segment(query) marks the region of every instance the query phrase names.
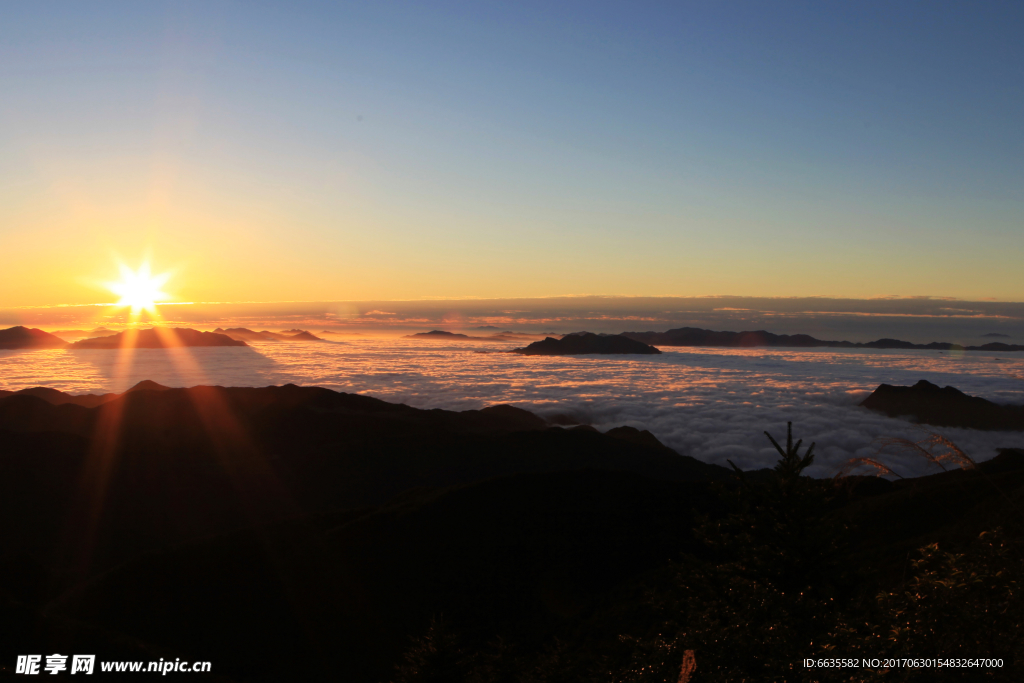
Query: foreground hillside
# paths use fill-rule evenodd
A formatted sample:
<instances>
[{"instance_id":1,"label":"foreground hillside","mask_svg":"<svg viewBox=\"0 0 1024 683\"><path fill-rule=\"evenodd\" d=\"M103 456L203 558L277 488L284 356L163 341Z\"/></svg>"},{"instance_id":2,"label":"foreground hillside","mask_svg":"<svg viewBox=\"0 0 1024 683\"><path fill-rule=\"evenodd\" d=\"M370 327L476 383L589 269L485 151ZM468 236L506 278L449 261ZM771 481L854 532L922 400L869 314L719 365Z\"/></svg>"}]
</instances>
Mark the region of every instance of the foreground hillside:
<instances>
[{"instance_id":1,"label":"foreground hillside","mask_svg":"<svg viewBox=\"0 0 1024 683\"><path fill-rule=\"evenodd\" d=\"M8 533L23 534L39 546L60 530L35 528L32 520L65 517L79 524L96 523L88 565L75 569L88 574L144 550L257 523L266 523L315 512L379 505L409 489L457 485L509 474L593 467L642 473L670 480L701 479L724 471L660 447L585 430L552 428L534 414L505 405L464 412L420 410L367 397L293 385L260 389L205 387L171 390L150 382L92 407L77 405L59 392L32 390L0 398L0 432L9 498ZM110 395L78 399L89 405ZM96 520L85 512L103 509Z\"/></svg>"},{"instance_id":2,"label":"foreground hillside","mask_svg":"<svg viewBox=\"0 0 1024 683\"><path fill-rule=\"evenodd\" d=\"M36 390L0 396L0 617L3 663L24 652L98 652L102 658L210 660L220 681L318 681L678 680L684 650L696 650L697 680L730 680L737 671L758 681L805 656L820 656L829 641L853 653L871 629L887 634L888 616L867 609L880 590L898 590L919 575L908 559L929 542L971 551L980 533L1003 527L1001 538L1016 539L1024 480L1024 454L1011 450L971 471L953 471L915 480L847 479L841 487L789 473L749 472L744 480L665 448L646 432L553 427L531 413L507 406L462 412L417 409L323 389L295 387L169 389L147 382L124 394L82 397ZM943 627L955 633L986 621L1002 630L1020 605L995 588L1003 616L963 613ZM1014 644L990 638L999 653L963 638L981 656L1015 657ZM985 604L956 594L944 605ZM735 628L707 616L736 613ZM795 672L786 680L813 680ZM727 653L741 647L745 660Z\"/></svg>"}]
</instances>

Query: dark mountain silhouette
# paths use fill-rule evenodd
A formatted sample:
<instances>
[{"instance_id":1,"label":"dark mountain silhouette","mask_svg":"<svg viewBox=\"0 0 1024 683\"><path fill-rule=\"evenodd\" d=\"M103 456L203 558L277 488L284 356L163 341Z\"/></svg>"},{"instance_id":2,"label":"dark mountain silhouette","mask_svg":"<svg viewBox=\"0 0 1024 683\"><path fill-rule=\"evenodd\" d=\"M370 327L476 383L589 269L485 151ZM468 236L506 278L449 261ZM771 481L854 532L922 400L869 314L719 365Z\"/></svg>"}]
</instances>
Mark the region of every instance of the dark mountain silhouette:
<instances>
[{"instance_id":1,"label":"dark mountain silhouette","mask_svg":"<svg viewBox=\"0 0 1024 683\"><path fill-rule=\"evenodd\" d=\"M593 432L579 433L552 427L531 412L505 405L464 412L416 409L362 396L304 387L173 389L145 382L92 408L76 404L75 398L49 390L18 391L0 397L0 574L14 577L0 584L0 621L5 633L31 632L38 642L47 629L31 611L4 610L4 599L32 606L54 602L55 614L72 615L94 625L70 639L121 651L119 632L193 659L220 656L224 668L261 681L295 679L280 670L289 655L313 657L298 678L313 681L325 660L304 624L317 630L314 640L353 657L343 671L386 675L390 659L428 614L470 585L454 607L476 610L522 602L522 614L562 581L550 573L572 577L580 563L604 557L567 604L590 600L608 584L661 558L670 535L655 525L642 534L632 528L647 511L671 502L689 519L686 482L724 477L725 471L659 447ZM544 527L551 514L565 517L540 546L530 536ZM580 526L609 522L617 524L584 541L575 538ZM276 643L274 663L246 664L252 653ZM533 472L535 478L472 489L488 480ZM667 483L660 499L647 491L645 474ZM381 618L399 600L410 600L411 609L392 618ZM68 645L68 628L56 625L53 637ZM370 509L402 494L406 496L370 515ZM8 638L1 654L22 641ZM490 566L507 557L503 571ZM474 539L485 528L493 534Z\"/></svg>"},{"instance_id":2,"label":"dark mountain silhouette","mask_svg":"<svg viewBox=\"0 0 1024 683\"><path fill-rule=\"evenodd\" d=\"M442 339L471 339L471 337L467 335L459 333L454 333L449 331L437 330L430 330L432 331L421 333L416 333L403 336L405 338ZM481 336L474 339L483 339Z\"/></svg>"},{"instance_id":3,"label":"dark mountain silhouette","mask_svg":"<svg viewBox=\"0 0 1024 683\"><path fill-rule=\"evenodd\" d=\"M97 406L119 396L119 394L112 393L104 394L71 395L54 389L43 387L37 387L14 391L0 390L0 398L16 395L25 395L40 398L52 405L62 405L68 403L89 408Z\"/></svg>"},{"instance_id":4,"label":"dark mountain silhouette","mask_svg":"<svg viewBox=\"0 0 1024 683\"><path fill-rule=\"evenodd\" d=\"M494 660L496 669L578 656L606 672L620 660L621 634L643 632L659 622L647 599L649 589L678 574L680 554L713 562L717 559L694 531L701 519L718 520L726 511L721 493L733 486L726 470L675 454L647 432L624 426L608 431L555 428L528 411L505 405L471 411L420 410L367 397L307 387L173 389L147 381L92 408L57 392L31 390L0 396L0 633L0 658L33 652L98 652L104 659L212 661L223 681L347 681L373 683L390 680L403 651L441 614L462 635L456 650L484 658L498 637L515 646L514 657ZM911 550L936 540L974 537L989 527L993 507L1015 499L1024 483L1024 452L1008 451L973 471L953 471L898 483L855 477L837 500L815 514L847 520L858 529L842 559L871 573L865 592L871 600L890 575L898 580ZM569 675L552 678L545 680L599 680Z\"/></svg>"},{"instance_id":5,"label":"dark mountain silhouette","mask_svg":"<svg viewBox=\"0 0 1024 683\"><path fill-rule=\"evenodd\" d=\"M606 435L632 442L656 448L666 448L649 430L639 430L633 427L627 426L620 426L622 427L613 428L605 432Z\"/></svg>"},{"instance_id":6,"label":"dark mountain silhouette","mask_svg":"<svg viewBox=\"0 0 1024 683\"><path fill-rule=\"evenodd\" d=\"M978 346L972 346L966 347L966 350L997 351L1019 351L1024 350L1024 345L1010 345L999 342L992 342Z\"/></svg>"},{"instance_id":7,"label":"dark mountain silhouette","mask_svg":"<svg viewBox=\"0 0 1024 683\"><path fill-rule=\"evenodd\" d=\"M950 386L942 388L925 380L921 380L911 387L882 384L859 405L895 417L910 417L921 423L937 426L970 428L984 430L1024 430L1024 406L1009 406L997 404L979 397L972 397Z\"/></svg>"},{"instance_id":8,"label":"dark mountain silhouette","mask_svg":"<svg viewBox=\"0 0 1024 683\"><path fill-rule=\"evenodd\" d=\"M548 337L541 341L535 342L524 348L515 349L511 352L527 355L566 355L589 354L657 354L661 353L657 348L622 335L601 335L590 333L574 333L558 339Z\"/></svg>"},{"instance_id":9,"label":"dark mountain silhouette","mask_svg":"<svg viewBox=\"0 0 1024 683\"><path fill-rule=\"evenodd\" d=\"M828 342L819 340L805 334L789 335L777 335L765 331L719 332L697 328L684 327L663 332L624 332L622 335L645 343L669 346L728 346L741 347L774 346L804 347L827 346L838 344L851 344L847 342Z\"/></svg>"},{"instance_id":10,"label":"dark mountain silhouette","mask_svg":"<svg viewBox=\"0 0 1024 683\"><path fill-rule=\"evenodd\" d=\"M726 471L658 447L597 433L576 433L553 427L532 413L506 405L464 412L419 410L362 396L291 386L258 389L206 387L173 390L147 381L113 399L82 401L50 390L13 392L0 399L0 430L22 446L4 449L22 474L4 478L5 485L17 486L15 499L37 511L52 508L53 514L72 515L76 505L91 504L57 485L84 475L103 462L118 463L104 485L107 515L102 536L93 549L94 566L103 566L142 550L259 521L267 522L296 514L380 504L402 491L417 487L450 486L514 473L587 467L638 472L674 480L713 477ZM71 440L57 461L33 455L32 440L58 438ZM44 476L33 485L23 477ZM23 518L19 512L5 521Z\"/></svg>"},{"instance_id":11,"label":"dark mountain silhouette","mask_svg":"<svg viewBox=\"0 0 1024 683\"><path fill-rule=\"evenodd\" d=\"M62 348L67 347L67 342L54 335L39 329L17 326L0 331L0 349Z\"/></svg>"},{"instance_id":12,"label":"dark mountain silhouette","mask_svg":"<svg viewBox=\"0 0 1024 683\"><path fill-rule=\"evenodd\" d=\"M428 332L405 335L404 338L415 339L427 339L475 341L523 341L532 339L536 339L536 335L532 335L510 332L502 332L486 336L472 336L460 333L454 333L449 331L437 330L433 330Z\"/></svg>"},{"instance_id":13,"label":"dark mountain silhouette","mask_svg":"<svg viewBox=\"0 0 1024 683\"><path fill-rule=\"evenodd\" d=\"M142 380L125 392L125 394L140 391L164 391L169 390L172 388L160 384L151 380Z\"/></svg>"},{"instance_id":14,"label":"dark mountain silhouette","mask_svg":"<svg viewBox=\"0 0 1024 683\"><path fill-rule=\"evenodd\" d=\"M307 331L297 331L286 338L286 341L323 341L322 339Z\"/></svg>"},{"instance_id":15,"label":"dark mountain silhouette","mask_svg":"<svg viewBox=\"0 0 1024 683\"><path fill-rule=\"evenodd\" d=\"M109 336L82 340L69 345L68 348L77 349L157 348L181 347L248 346L244 341L233 339L227 335L209 332L203 332L187 328L154 328L138 331L128 331Z\"/></svg>"},{"instance_id":16,"label":"dark mountain silhouette","mask_svg":"<svg viewBox=\"0 0 1024 683\"><path fill-rule=\"evenodd\" d=\"M1023 351L1024 345L1008 345L996 342L977 346L965 346L943 342L934 342L927 344L919 344L887 338L865 343L820 340L806 334L778 335L763 330L738 332L718 331L685 327L661 332L623 332L623 336L649 344L656 344L660 346L786 347L807 348L819 347L836 348L908 349L935 350Z\"/></svg>"},{"instance_id":17,"label":"dark mountain silhouette","mask_svg":"<svg viewBox=\"0 0 1024 683\"><path fill-rule=\"evenodd\" d=\"M272 339L280 341L324 341L307 331L295 329L277 333L265 330L258 333Z\"/></svg>"}]
</instances>

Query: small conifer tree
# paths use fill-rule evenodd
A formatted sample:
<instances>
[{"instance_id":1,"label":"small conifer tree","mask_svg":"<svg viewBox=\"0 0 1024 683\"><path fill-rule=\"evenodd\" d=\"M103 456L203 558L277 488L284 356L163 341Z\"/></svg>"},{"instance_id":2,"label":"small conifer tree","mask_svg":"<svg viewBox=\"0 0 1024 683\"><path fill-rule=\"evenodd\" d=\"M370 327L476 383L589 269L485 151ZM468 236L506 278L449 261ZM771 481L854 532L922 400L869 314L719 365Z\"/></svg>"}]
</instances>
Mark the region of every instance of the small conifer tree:
<instances>
[{"instance_id":1,"label":"small conifer tree","mask_svg":"<svg viewBox=\"0 0 1024 683\"><path fill-rule=\"evenodd\" d=\"M684 652L695 662L692 681L801 680L806 673L799 667L802 660L815 650L815 635L828 632L837 616L837 583L844 579L839 560L846 528L827 514L834 490L831 483L802 476L814 460L813 444L801 455L802 440L794 443L789 422L785 449L766 432L781 458L767 477L754 479L736 468L736 482L719 490L729 512L718 519L705 518L695 531L715 557L711 562L687 558L677 564L675 585L655 598L666 617L657 635L635 640L636 654L623 679L635 681L676 681L681 674Z\"/></svg>"}]
</instances>

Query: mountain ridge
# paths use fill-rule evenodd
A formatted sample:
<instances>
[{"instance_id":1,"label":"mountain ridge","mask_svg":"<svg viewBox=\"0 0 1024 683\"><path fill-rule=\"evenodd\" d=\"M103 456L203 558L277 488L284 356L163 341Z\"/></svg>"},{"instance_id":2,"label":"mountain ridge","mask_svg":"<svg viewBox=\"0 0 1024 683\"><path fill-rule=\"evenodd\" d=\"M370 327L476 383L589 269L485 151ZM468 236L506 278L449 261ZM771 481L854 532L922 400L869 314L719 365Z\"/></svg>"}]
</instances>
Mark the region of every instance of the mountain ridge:
<instances>
[{"instance_id":1,"label":"mountain ridge","mask_svg":"<svg viewBox=\"0 0 1024 683\"><path fill-rule=\"evenodd\" d=\"M882 384L859 405L895 418L908 416L920 423L944 427L958 427L985 430L1005 430L1024 431L1024 406L1001 405L979 397L971 396L951 386L940 387L926 380L920 380L911 387Z\"/></svg>"},{"instance_id":2,"label":"mountain ridge","mask_svg":"<svg viewBox=\"0 0 1024 683\"><path fill-rule=\"evenodd\" d=\"M661 354L660 350L644 342L621 335L601 335L587 332L568 334L559 339L548 337L522 348L514 349L510 352L524 355L574 355L597 354Z\"/></svg>"},{"instance_id":3,"label":"mountain ridge","mask_svg":"<svg viewBox=\"0 0 1024 683\"><path fill-rule=\"evenodd\" d=\"M212 347L249 346L243 341L233 339L227 335L211 332L204 332L189 328L152 328L141 330L131 330L108 336L87 339L72 343L66 348L75 349L165 348L188 347Z\"/></svg>"},{"instance_id":4,"label":"mountain ridge","mask_svg":"<svg viewBox=\"0 0 1024 683\"><path fill-rule=\"evenodd\" d=\"M918 344L890 338L884 338L864 343L856 342L820 340L807 334L779 335L764 330L735 332L683 327L660 332L623 332L621 335L647 344L663 346L678 346L741 347L840 348L904 349L913 350L1024 351L1024 345L1012 345L999 342L992 342L978 346L966 346L945 342L933 342L926 344Z\"/></svg>"},{"instance_id":5,"label":"mountain ridge","mask_svg":"<svg viewBox=\"0 0 1024 683\"><path fill-rule=\"evenodd\" d=\"M29 328L22 326L17 326L0 330L0 349L7 350L34 348L64 348L68 345L66 341L54 335L37 328Z\"/></svg>"}]
</instances>

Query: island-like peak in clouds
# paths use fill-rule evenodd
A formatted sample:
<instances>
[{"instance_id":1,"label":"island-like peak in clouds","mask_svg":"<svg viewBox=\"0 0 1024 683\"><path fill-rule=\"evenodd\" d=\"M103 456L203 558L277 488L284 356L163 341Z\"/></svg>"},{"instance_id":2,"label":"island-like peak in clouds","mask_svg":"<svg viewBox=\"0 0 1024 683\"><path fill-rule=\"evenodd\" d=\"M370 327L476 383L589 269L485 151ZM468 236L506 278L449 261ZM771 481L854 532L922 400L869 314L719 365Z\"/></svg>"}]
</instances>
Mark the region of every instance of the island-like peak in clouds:
<instances>
[{"instance_id":1,"label":"island-like peak in clouds","mask_svg":"<svg viewBox=\"0 0 1024 683\"><path fill-rule=\"evenodd\" d=\"M979 397L968 395L951 386L942 388L926 380L921 380L912 386L897 386L882 384L859 405L880 412L892 417L909 417L920 423L944 427L956 427L983 430L1024 430L1024 406L998 404Z\"/></svg>"},{"instance_id":2,"label":"island-like peak in clouds","mask_svg":"<svg viewBox=\"0 0 1024 683\"><path fill-rule=\"evenodd\" d=\"M806 334L776 334L763 330L734 332L685 327L659 332L623 332L623 336L647 343L668 346L745 347L848 348L923 350L946 351L950 350L987 351L1024 351L1024 345L1010 345L999 342L992 342L978 346L968 346L947 342L934 342L923 344L888 338L862 343L857 342L821 340ZM987 334L983 337L1007 336L998 334Z\"/></svg>"},{"instance_id":3,"label":"island-like peak in clouds","mask_svg":"<svg viewBox=\"0 0 1024 683\"><path fill-rule=\"evenodd\" d=\"M432 330L427 332L405 335L404 338L448 339L471 339L468 335L441 330Z\"/></svg>"},{"instance_id":4,"label":"island-like peak in clouds","mask_svg":"<svg viewBox=\"0 0 1024 683\"><path fill-rule=\"evenodd\" d=\"M39 329L17 326L0 331L0 349L47 348L61 348L67 346L67 342L54 335Z\"/></svg>"},{"instance_id":5,"label":"island-like peak in clouds","mask_svg":"<svg viewBox=\"0 0 1024 683\"><path fill-rule=\"evenodd\" d=\"M110 336L82 340L68 346L73 349L97 349L201 347L248 346L244 341L233 339L227 335L210 332L203 332L188 328L152 328L144 330L130 330Z\"/></svg>"},{"instance_id":6,"label":"island-like peak in clouds","mask_svg":"<svg viewBox=\"0 0 1024 683\"><path fill-rule=\"evenodd\" d=\"M567 334L559 340L549 336L541 341L535 342L524 348L514 349L513 352L525 355L571 355L594 354L661 354L660 350L655 347L622 335L602 335L586 332Z\"/></svg>"}]
</instances>

